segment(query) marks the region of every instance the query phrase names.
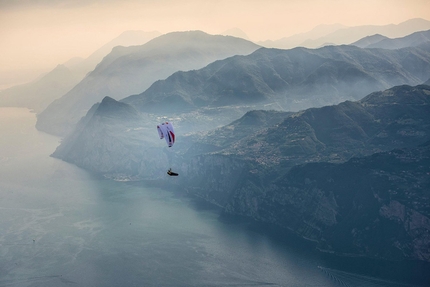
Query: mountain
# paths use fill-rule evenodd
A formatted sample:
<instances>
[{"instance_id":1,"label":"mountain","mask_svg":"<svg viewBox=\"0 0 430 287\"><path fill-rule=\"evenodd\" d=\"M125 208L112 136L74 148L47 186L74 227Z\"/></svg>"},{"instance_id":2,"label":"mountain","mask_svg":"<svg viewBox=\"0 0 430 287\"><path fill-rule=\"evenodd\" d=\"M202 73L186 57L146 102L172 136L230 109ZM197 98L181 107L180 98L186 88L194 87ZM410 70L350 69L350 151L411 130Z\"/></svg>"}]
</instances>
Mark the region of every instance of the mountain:
<instances>
[{"instance_id":1,"label":"mountain","mask_svg":"<svg viewBox=\"0 0 430 287\"><path fill-rule=\"evenodd\" d=\"M369 46L379 42L386 39L391 39L389 38L379 34L374 34L376 35L367 36L351 44L352 45L362 48L365 48Z\"/></svg>"},{"instance_id":2,"label":"mountain","mask_svg":"<svg viewBox=\"0 0 430 287\"><path fill-rule=\"evenodd\" d=\"M418 31L430 30L430 21L418 18L416 19L411 19L396 25L395 24L385 25L368 25L351 27L347 27L339 24L331 25L321 25L306 33L299 34L273 41L257 42L262 46L270 48L278 48L287 49L300 46L310 48L316 48L327 45L327 43L334 45L349 44L371 35L379 34L387 37L394 38L402 37Z\"/></svg>"},{"instance_id":3,"label":"mountain","mask_svg":"<svg viewBox=\"0 0 430 287\"><path fill-rule=\"evenodd\" d=\"M394 49L399 49L407 47L412 47L417 46L430 41L430 30L425 31L417 32L410 35L404 37L393 39L388 38L384 37L378 37L377 35L370 37L372 38L367 37L352 44L353 45L364 48L371 48Z\"/></svg>"},{"instance_id":4,"label":"mountain","mask_svg":"<svg viewBox=\"0 0 430 287\"><path fill-rule=\"evenodd\" d=\"M141 92L148 88L154 81L165 78L179 70L189 70L201 68L214 61L235 55L248 54L256 50L258 46L251 42L241 39L228 36L214 36L198 31L191 31L187 32L175 32L160 36L141 46L125 47L116 47L100 64L69 92L51 104L44 112L39 115L36 127L40 130L57 135L66 135L93 104L100 101L106 96L118 99Z\"/></svg>"},{"instance_id":5,"label":"mountain","mask_svg":"<svg viewBox=\"0 0 430 287\"><path fill-rule=\"evenodd\" d=\"M418 85L427 80L430 73L430 44L397 50L363 49L352 46L333 46L316 49L297 48L289 50L283 50L262 48L247 56L237 56L215 62L199 70L175 73L165 80L156 82L141 94L131 96L121 100L142 111L153 113L181 113L206 108L218 108L228 106L240 106L249 105L259 109L279 109L292 111L338 103L345 100L357 100L376 90L381 90L400 84Z\"/></svg>"},{"instance_id":6,"label":"mountain","mask_svg":"<svg viewBox=\"0 0 430 287\"><path fill-rule=\"evenodd\" d=\"M57 157L62 154L62 159L75 164L104 174L113 173L120 173L133 176L139 168L142 163L142 159L157 158L153 153L145 154L149 152L145 148L144 130L138 128L146 121L137 110L126 104L118 102L110 97L105 97L102 102L93 106L89 111L86 117L82 118L75 128L75 132L67 137L57 149L52 156Z\"/></svg>"},{"instance_id":7,"label":"mountain","mask_svg":"<svg viewBox=\"0 0 430 287\"><path fill-rule=\"evenodd\" d=\"M79 82L80 78L64 65L58 65L57 67L47 74L31 83L15 86L0 92L0 106L26 107L33 110L37 113L39 113L45 109L51 102L67 92L75 85Z\"/></svg>"}]
</instances>

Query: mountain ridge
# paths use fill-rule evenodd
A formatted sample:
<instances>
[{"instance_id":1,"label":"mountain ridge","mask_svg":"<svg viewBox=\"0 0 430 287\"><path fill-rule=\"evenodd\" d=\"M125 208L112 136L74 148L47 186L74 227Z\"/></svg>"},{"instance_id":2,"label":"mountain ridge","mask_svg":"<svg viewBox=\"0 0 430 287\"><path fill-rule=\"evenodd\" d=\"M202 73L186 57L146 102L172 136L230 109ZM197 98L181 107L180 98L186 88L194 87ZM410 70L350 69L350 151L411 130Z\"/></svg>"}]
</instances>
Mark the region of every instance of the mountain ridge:
<instances>
[{"instance_id":1,"label":"mountain ridge","mask_svg":"<svg viewBox=\"0 0 430 287\"><path fill-rule=\"evenodd\" d=\"M142 93L125 98L121 101L131 104L142 111L179 113L182 108L187 111L204 107L219 107L227 105L239 105L245 103L263 106L268 105L272 108L295 111L313 106L321 106L338 103L344 100L356 100L375 90L385 89L395 85L404 84L417 85L427 80L430 73L430 44L423 44L416 47L394 50L372 49L363 49L353 46L333 46L316 49L297 48L285 50L261 48L248 56L236 56L214 62L199 70L175 73L166 79L155 83ZM164 105L165 102L175 103L175 105ZM416 66L422 67L416 70Z\"/></svg>"},{"instance_id":2,"label":"mountain ridge","mask_svg":"<svg viewBox=\"0 0 430 287\"><path fill-rule=\"evenodd\" d=\"M376 35L364 38L356 42L351 44L360 47L365 48L369 48L394 49L401 49L401 48L417 46L430 41L430 29L425 31L421 31L408 35L404 37L398 38L393 39L379 35Z\"/></svg>"},{"instance_id":3,"label":"mountain ridge","mask_svg":"<svg viewBox=\"0 0 430 287\"><path fill-rule=\"evenodd\" d=\"M348 27L339 24L331 25L324 25L329 28L329 29L316 33L311 32L318 27L308 32L283 38L275 41L267 41L259 42L259 44L269 48L280 48L287 49L297 47L317 48L328 44L333 45L349 44L371 35L380 34L386 37L395 38L402 37L415 32L430 29L430 21L420 18L415 18L397 24L379 25L368 25Z\"/></svg>"}]
</instances>

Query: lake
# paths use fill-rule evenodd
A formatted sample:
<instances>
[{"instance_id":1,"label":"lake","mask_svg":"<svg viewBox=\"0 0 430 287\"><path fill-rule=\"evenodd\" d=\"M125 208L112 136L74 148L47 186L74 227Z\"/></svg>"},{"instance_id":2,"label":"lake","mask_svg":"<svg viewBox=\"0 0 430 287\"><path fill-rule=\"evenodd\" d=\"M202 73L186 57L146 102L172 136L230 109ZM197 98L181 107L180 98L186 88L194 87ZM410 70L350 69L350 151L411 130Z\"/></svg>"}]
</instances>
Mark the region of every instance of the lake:
<instances>
[{"instance_id":1,"label":"lake","mask_svg":"<svg viewBox=\"0 0 430 287\"><path fill-rule=\"evenodd\" d=\"M304 242L287 232L279 232L275 229L241 220L222 217L217 209L181 194L156 188L137 182L131 183L111 181L92 174L75 166L49 156L59 144L60 138L39 132L34 128L36 116L27 109L0 107L0 286L409 286L391 282L387 272L379 270L362 268L368 264L359 261L339 260L317 252L313 244ZM385 279L375 279L372 275L381 275Z\"/></svg>"}]
</instances>

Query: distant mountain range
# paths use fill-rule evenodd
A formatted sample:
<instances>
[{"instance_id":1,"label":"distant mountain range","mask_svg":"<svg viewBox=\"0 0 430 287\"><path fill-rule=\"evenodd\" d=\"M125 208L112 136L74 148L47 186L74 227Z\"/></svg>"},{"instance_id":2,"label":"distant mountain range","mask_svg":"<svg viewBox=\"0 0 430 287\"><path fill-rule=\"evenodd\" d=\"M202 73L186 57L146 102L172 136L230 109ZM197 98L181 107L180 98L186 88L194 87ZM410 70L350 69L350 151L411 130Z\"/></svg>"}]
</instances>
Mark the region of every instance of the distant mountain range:
<instances>
[{"instance_id":1,"label":"distant mountain range","mask_svg":"<svg viewBox=\"0 0 430 287\"><path fill-rule=\"evenodd\" d=\"M58 98L66 93L78 83L80 79L79 76L74 73L64 65L59 65L49 73L31 83L15 86L0 92L0 106L25 107L33 110L37 113L39 113L45 109L52 101Z\"/></svg>"},{"instance_id":2,"label":"distant mountain range","mask_svg":"<svg viewBox=\"0 0 430 287\"><path fill-rule=\"evenodd\" d=\"M400 84L418 85L427 80L430 74L430 42L416 47L395 50L363 49L352 46L330 46L317 49L298 48L285 50L262 48L247 56L237 56L215 62L201 69L187 72L178 72L164 80L158 81L141 94L131 96L122 100L141 111L151 113L181 113L204 108L217 108L227 106L239 106L250 105L250 108L287 110L292 111L338 103L345 100L357 100L374 91L381 90Z\"/></svg>"},{"instance_id":3,"label":"distant mountain range","mask_svg":"<svg viewBox=\"0 0 430 287\"><path fill-rule=\"evenodd\" d=\"M55 100L63 96L84 78L86 74L93 70L100 61L116 46L126 46L142 44L161 34L157 32L127 31L116 38L109 42L93 53L87 59L77 58L73 58L61 65L59 65L47 74L29 83L9 88L0 92L0 106L11 106L26 107L31 109L38 113L42 112L45 108Z\"/></svg>"},{"instance_id":4,"label":"distant mountain range","mask_svg":"<svg viewBox=\"0 0 430 287\"><path fill-rule=\"evenodd\" d=\"M425 31L417 32L410 35L400 38L391 39L387 37L380 35L375 35L366 37L356 42L351 44L363 48L369 48L394 49L399 49L407 47L412 47L417 46L430 41L430 30Z\"/></svg>"},{"instance_id":5,"label":"distant mountain range","mask_svg":"<svg viewBox=\"0 0 430 287\"><path fill-rule=\"evenodd\" d=\"M40 130L57 135L66 135L93 104L100 101L106 96L118 99L141 92L148 88L154 81L163 79L180 70L189 70L201 68L214 61L236 55L248 54L260 47L255 44L242 39L229 36L214 36L198 31L176 32L160 36L141 46L125 47L117 47L97 65L96 69L89 74L78 84L64 96L54 102L43 112L39 115L36 127Z\"/></svg>"},{"instance_id":6,"label":"distant mountain range","mask_svg":"<svg viewBox=\"0 0 430 287\"><path fill-rule=\"evenodd\" d=\"M331 25L319 25L311 30L307 32L294 35L289 37L285 37L277 40L269 40L256 42L264 47L271 48L285 49L289 49L297 47L304 47L303 43L309 40L314 39L318 39L342 29L347 29L348 27L344 25L340 24L335 24ZM315 48L313 47L307 47L310 48Z\"/></svg>"},{"instance_id":7,"label":"distant mountain range","mask_svg":"<svg viewBox=\"0 0 430 287\"><path fill-rule=\"evenodd\" d=\"M310 48L316 48L327 45L337 45L353 43L367 36L378 34L391 38L403 37L412 33L419 31L430 30L430 21L418 18L409 20L396 25L392 24L379 26L373 25L351 27L347 27L338 24L321 26L317 27L309 32L288 37L273 41L257 42L265 47L272 48L279 48L286 49L296 47L298 46Z\"/></svg>"},{"instance_id":8,"label":"distant mountain range","mask_svg":"<svg viewBox=\"0 0 430 287\"><path fill-rule=\"evenodd\" d=\"M9 89L3 91L0 95L0 105L11 106L21 106L28 107L39 113L49 104L53 101L63 96L73 87L90 71L116 46L125 46L140 45L145 43L151 39L161 34L157 32L127 31L122 34L96 51L86 59L75 58L63 64L71 73L68 77L57 68L50 72L48 77L39 83L39 79L30 83ZM376 35L367 37L353 44L360 47L376 47L390 49L396 49L408 46L415 46L427 40L428 40L428 32L418 32L409 36L401 38L391 39L381 35ZM326 26L322 25L309 32L296 36L313 37L320 33L325 33L346 27L337 25L332 25ZM426 21L414 20L401 24L410 29L414 28L418 29L425 26ZM246 34L242 31L238 29L230 29L223 34L233 34L238 37L247 38ZM54 79L52 83L46 80L50 78ZM54 76L58 71L59 75ZM109 95L115 97L114 95Z\"/></svg>"}]
</instances>

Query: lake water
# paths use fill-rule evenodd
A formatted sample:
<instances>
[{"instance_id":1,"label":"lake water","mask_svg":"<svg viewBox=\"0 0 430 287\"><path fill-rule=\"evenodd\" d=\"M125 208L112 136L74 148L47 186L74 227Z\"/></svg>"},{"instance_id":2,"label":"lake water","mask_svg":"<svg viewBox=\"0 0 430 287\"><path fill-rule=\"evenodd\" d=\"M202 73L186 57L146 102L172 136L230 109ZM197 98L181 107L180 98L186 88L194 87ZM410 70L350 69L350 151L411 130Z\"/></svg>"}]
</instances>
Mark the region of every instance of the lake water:
<instances>
[{"instance_id":1,"label":"lake water","mask_svg":"<svg viewBox=\"0 0 430 287\"><path fill-rule=\"evenodd\" d=\"M339 269L344 264L316 252L312 244L304 243L291 235L271 232L263 227L245 222L221 218L218 211L187 197L140 183L128 183L105 180L75 166L49 156L59 144L59 138L36 131L34 127L37 118L26 109L0 107L0 286L406 286L353 273L359 268Z\"/></svg>"}]
</instances>

